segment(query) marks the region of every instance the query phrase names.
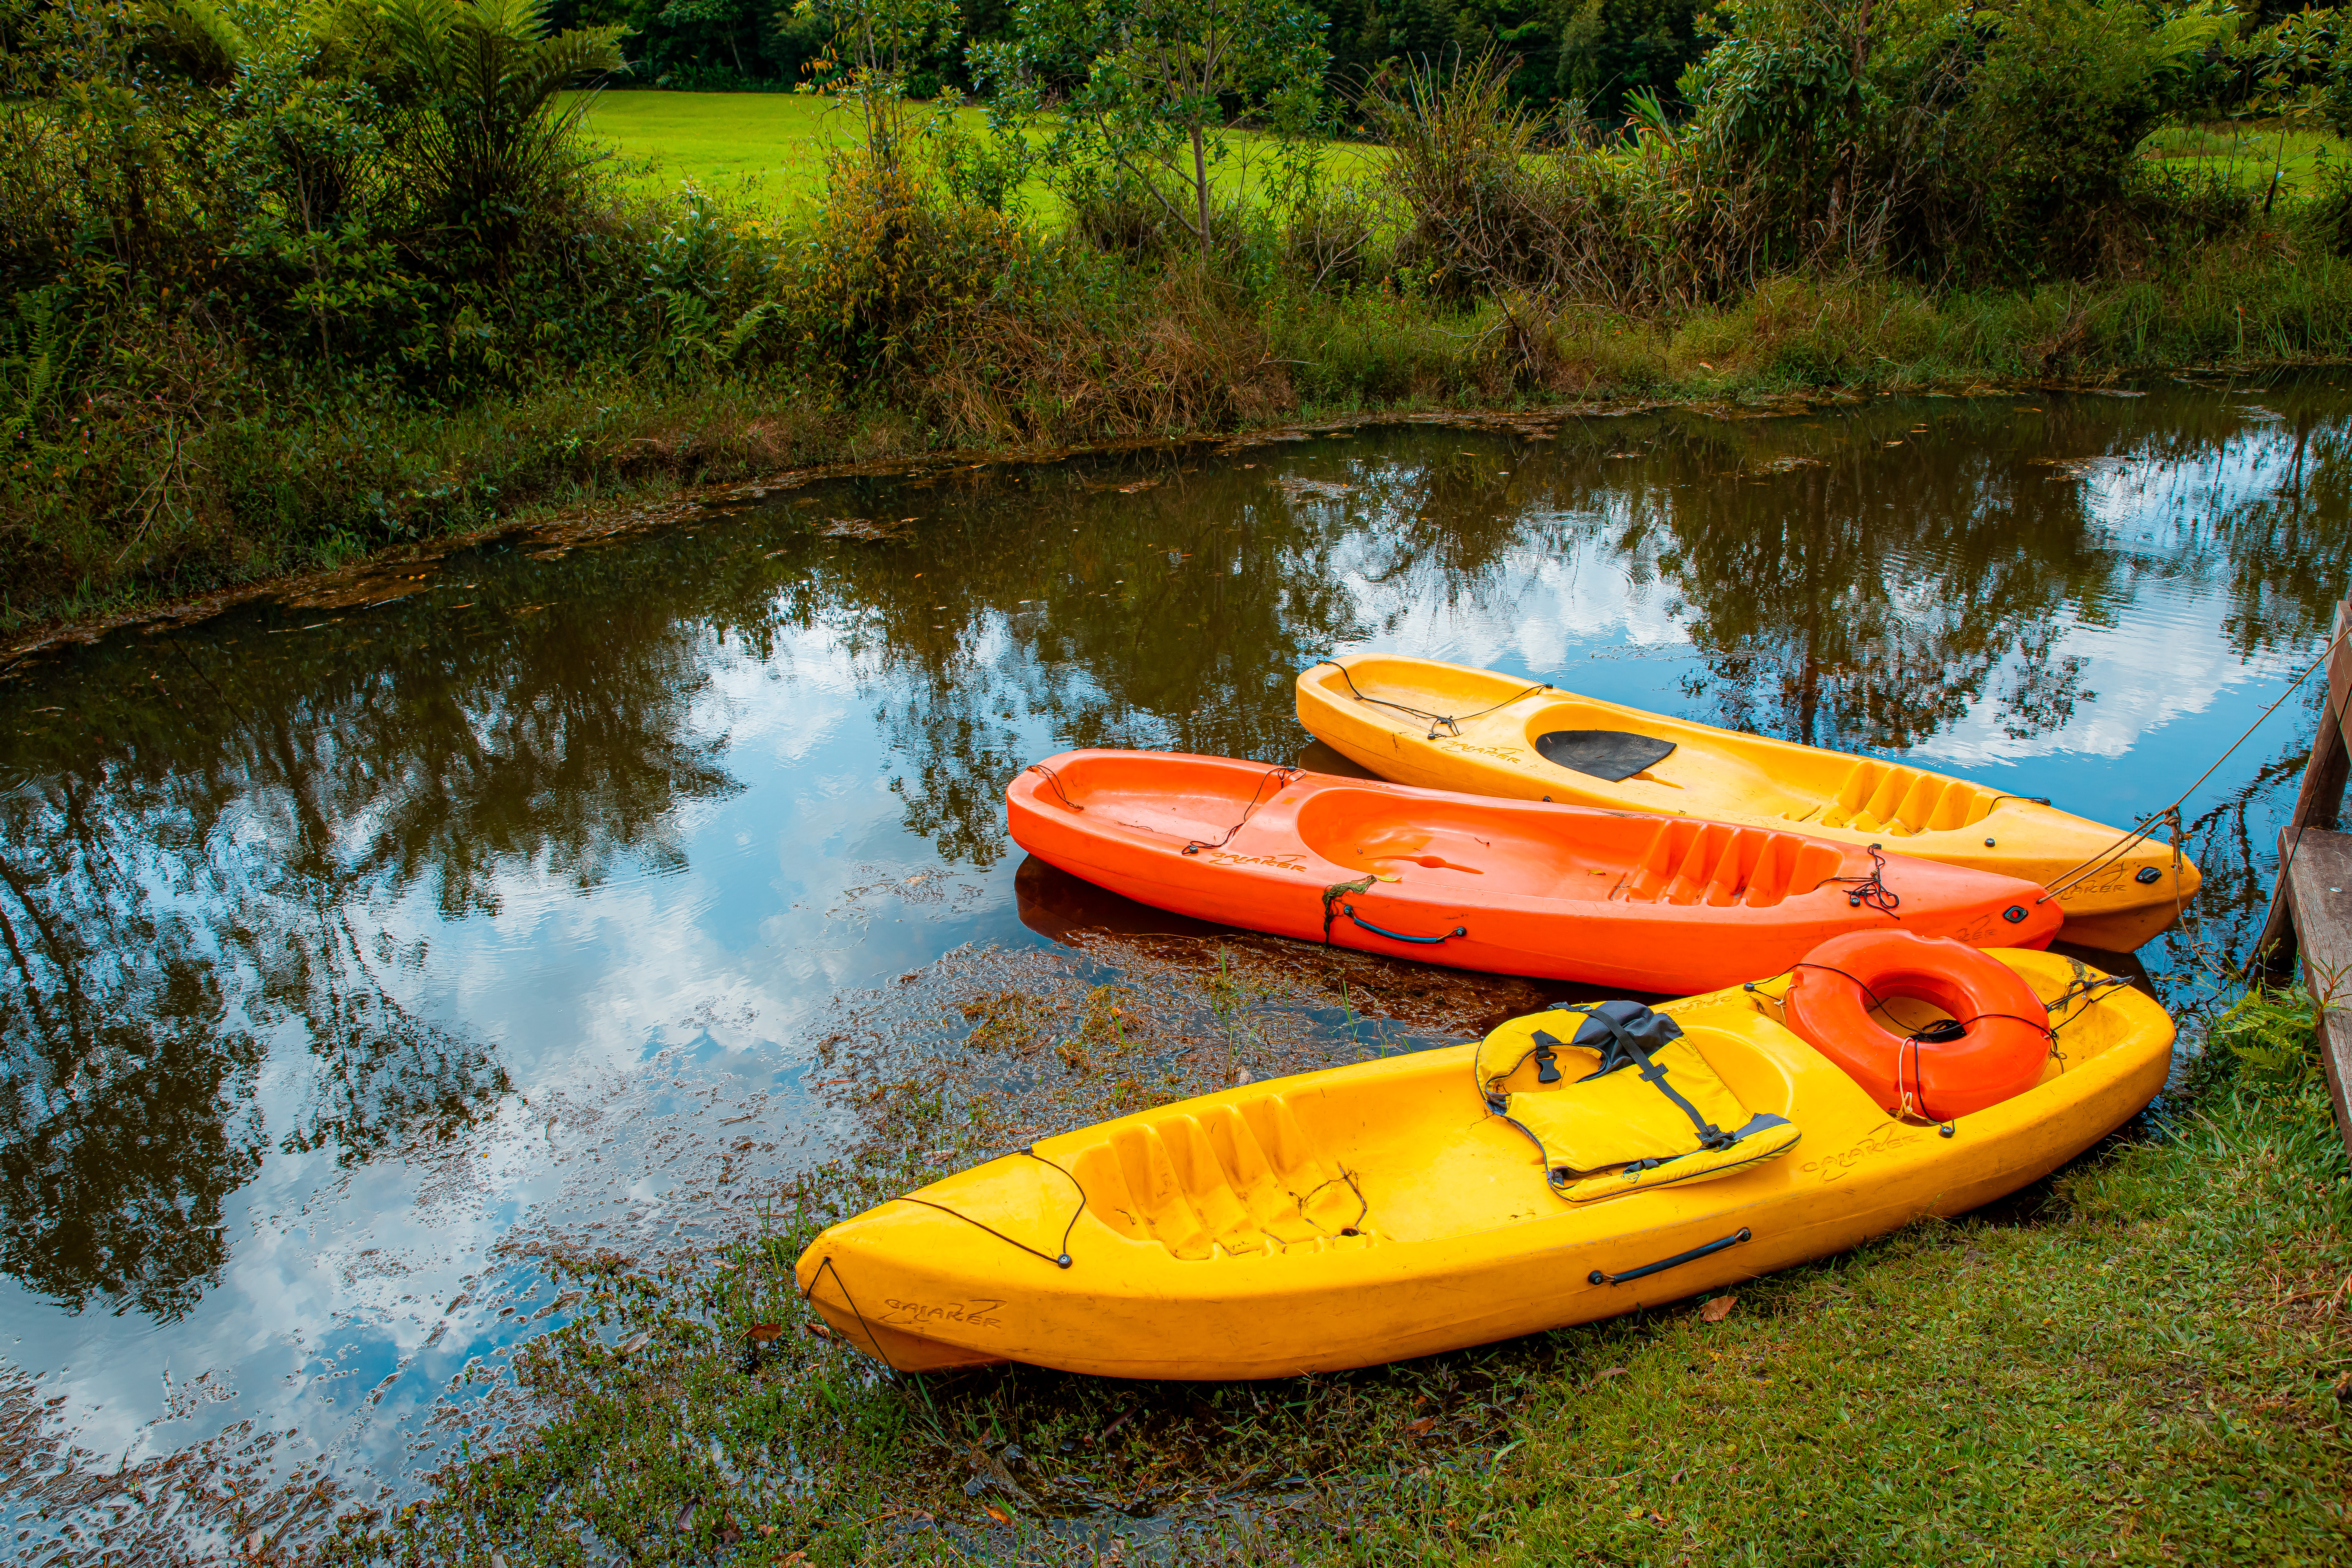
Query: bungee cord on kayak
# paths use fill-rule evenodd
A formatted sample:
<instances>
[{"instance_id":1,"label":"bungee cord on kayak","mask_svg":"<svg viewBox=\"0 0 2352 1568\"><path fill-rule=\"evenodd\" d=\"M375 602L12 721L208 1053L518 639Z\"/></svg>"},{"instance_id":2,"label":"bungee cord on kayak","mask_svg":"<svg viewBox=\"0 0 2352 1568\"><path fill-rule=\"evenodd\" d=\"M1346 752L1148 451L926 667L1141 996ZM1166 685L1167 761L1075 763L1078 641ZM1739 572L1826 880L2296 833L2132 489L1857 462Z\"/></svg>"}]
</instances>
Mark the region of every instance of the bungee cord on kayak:
<instances>
[{"instance_id":1,"label":"bungee cord on kayak","mask_svg":"<svg viewBox=\"0 0 2352 1568\"><path fill-rule=\"evenodd\" d=\"M1816 887L1836 884L1846 885L1849 906L1856 908L1865 907L1891 916L1895 915L1901 907L1900 896L1888 888L1883 879L1887 859L1877 844L1866 846L1872 861L1872 869L1864 875L1824 878Z\"/></svg>"},{"instance_id":2,"label":"bungee cord on kayak","mask_svg":"<svg viewBox=\"0 0 2352 1568\"><path fill-rule=\"evenodd\" d=\"M1041 763L1031 764L1026 771L1042 774L1066 806L1072 811L1083 811L1084 807L1070 798L1055 771L1049 765Z\"/></svg>"},{"instance_id":3,"label":"bungee cord on kayak","mask_svg":"<svg viewBox=\"0 0 2352 1568\"><path fill-rule=\"evenodd\" d=\"M1237 819L1221 837L1213 840L1189 839L1181 852L1186 856L1195 855L1203 850L1223 848L1238 834L1263 802L1265 784L1279 780L1275 794L1304 771L1295 767L1276 766L1267 771Z\"/></svg>"},{"instance_id":4,"label":"bungee cord on kayak","mask_svg":"<svg viewBox=\"0 0 2352 1568\"><path fill-rule=\"evenodd\" d=\"M1074 1260L1068 1249L1069 1236L1086 1209L1085 1188L1069 1171L1036 1153L1033 1145L1013 1152L1005 1158L1026 1156L1060 1173L1078 1194L1078 1205L1066 1224L1058 1253L1051 1255L1018 1240L971 1216L948 1205L917 1196L902 1195L894 1201L912 1203L947 1214L1029 1254L1066 1270L1073 1267Z\"/></svg>"},{"instance_id":5,"label":"bungee cord on kayak","mask_svg":"<svg viewBox=\"0 0 2352 1568\"><path fill-rule=\"evenodd\" d=\"M1328 663L1339 670L1350 691L1360 702L1388 708L1430 723L1431 728L1426 738L1433 741L1438 738L1438 726L1444 726L1450 736L1460 737L1460 725L1495 711L1536 692L1553 689L1548 683L1537 683L1500 701L1473 712L1457 715L1442 714L1385 699L1368 696L1357 689L1346 666L1337 659L1326 657L1310 668Z\"/></svg>"}]
</instances>

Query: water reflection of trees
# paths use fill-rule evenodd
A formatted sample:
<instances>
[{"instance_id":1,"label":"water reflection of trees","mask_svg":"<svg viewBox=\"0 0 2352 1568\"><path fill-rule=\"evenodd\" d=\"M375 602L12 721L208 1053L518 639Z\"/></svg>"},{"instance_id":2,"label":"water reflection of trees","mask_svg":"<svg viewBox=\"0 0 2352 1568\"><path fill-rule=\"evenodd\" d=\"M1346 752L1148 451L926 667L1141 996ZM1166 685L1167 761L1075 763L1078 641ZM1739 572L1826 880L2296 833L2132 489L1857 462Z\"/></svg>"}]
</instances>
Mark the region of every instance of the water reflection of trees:
<instances>
[{"instance_id":1,"label":"water reflection of trees","mask_svg":"<svg viewBox=\"0 0 2352 1568\"><path fill-rule=\"evenodd\" d=\"M1943 446L1905 463L1853 442L1806 463L1753 479L1735 474L1685 487L1659 514L1658 567L1686 605L1688 632L1709 666L1704 687L1729 724L1832 748L1910 748L1955 723L1990 694L2003 729L2021 738L2063 726L2080 698L2080 663L2055 653L2061 611L2105 594L2115 570L2115 556L2087 530L2074 489L2026 470L2024 455L1998 447Z\"/></svg>"},{"instance_id":2,"label":"water reflection of trees","mask_svg":"<svg viewBox=\"0 0 2352 1568\"><path fill-rule=\"evenodd\" d=\"M908 825L954 858L987 863L1002 851L999 793L1041 720L1056 745L1150 745L1273 758L1294 754L1291 675L1336 644L1396 631L1437 609L1506 628L1538 585L1529 563L1600 552L1643 586L1664 593L1704 663L1686 693L1717 721L1834 747L1905 750L1977 711L2021 741L2062 730L2092 696L2064 637L2072 625L2102 623L2150 576L2193 578L2226 591L2255 639L2303 637L2333 601L2281 563L2352 553L2345 421L2273 391L2288 418L2273 440L2224 398L1944 403L1930 439L1911 433L1922 405L1880 405L1806 419L1711 420L1679 414L1564 425L1556 440L1502 447L1445 431L1392 434L1363 447L1288 448L1255 472L1165 454L1119 467L1042 475L1020 495L941 491L907 507L933 514L911 545L812 547L813 584L794 612L805 625L860 626L884 667L879 714L898 757ZM2165 473L2226 449L2236 484L2227 507L2144 507L2139 534L2117 537L2098 512L2116 471Z\"/></svg>"},{"instance_id":3,"label":"water reflection of trees","mask_svg":"<svg viewBox=\"0 0 2352 1568\"><path fill-rule=\"evenodd\" d=\"M168 1319L190 1308L226 1262L226 1205L270 1148L328 1152L343 1163L463 1124L511 1085L488 1045L417 1015L395 994L424 952L400 952L382 926L386 906L421 886L448 916L496 907L499 877L522 868L589 884L620 861L678 865L677 806L736 788L689 714L704 676L702 629L614 582L589 608L485 605L474 636L424 640L425 619L367 622L377 637L302 638L236 656L201 638L112 647L83 659L76 713L38 726L16 760L27 783L0 798L0 1268L70 1307L104 1300ZM267 1129L256 1098L265 1043L291 1032L313 1058L301 1095Z\"/></svg>"},{"instance_id":4,"label":"water reflection of trees","mask_svg":"<svg viewBox=\"0 0 2352 1568\"><path fill-rule=\"evenodd\" d=\"M76 1309L99 1297L166 1318L184 1310L226 1260L223 1202L259 1167L264 1137L249 1104L262 1053L256 1033L232 1008L218 940L170 898L172 869L100 788L68 775L0 796L0 944L5 944L9 983L0 988L0 1038L7 1044L0 1090L0 1268ZM179 826L158 815L159 839Z\"/></svg>"}]
</instances>

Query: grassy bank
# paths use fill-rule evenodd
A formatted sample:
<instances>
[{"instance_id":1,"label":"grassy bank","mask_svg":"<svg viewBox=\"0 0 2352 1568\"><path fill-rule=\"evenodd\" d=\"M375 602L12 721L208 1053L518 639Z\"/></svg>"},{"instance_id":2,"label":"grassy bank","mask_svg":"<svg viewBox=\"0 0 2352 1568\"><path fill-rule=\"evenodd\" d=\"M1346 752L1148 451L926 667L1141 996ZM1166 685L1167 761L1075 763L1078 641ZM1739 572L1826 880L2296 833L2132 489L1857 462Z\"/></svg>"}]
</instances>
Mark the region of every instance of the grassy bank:
<instances>
[{"instance_id":1,"label":"grassy bank","mask_svg":"<svg viewBox=\"0 0 2352 1568\"><path fill-rule=\"evenodd\" d=\"M1884 278L1799 276L1776 279L1732 303L1646 312L1594 305L1465 304L1380 289L1339 293L1276 286L1259 297L1111 270L1088 317L1080 293L1059 342L1023 332L999 342L1000 373L988 381L917 369L920 398L883 400L795 367L602 365L453 405L415 407L384 400L261 408L182 433L91 420L46 474L23 460L5 494L12 570L0 591L0 632L25 640L53 626L131 612L564 510L750 479L800 466L918 457L950 449L990 455L1047 454L1072 443L1186 435L1368 412L1947 390L2050 380L2098 384L2184 365L2242 367L2352 360L2352 263L2258 233L2143 277L1979 291L1937 291Z\"/></svg>"},{"instance_id":2,"label":"grassy bank","mask_svg":"<svg viewBox=\"0 0 2352 1568\"><path fill-rule=\"evenodd\" d=\"M1973 1217L1920 1226L1840 1258L1743 1286L1732 1296L1364 1373L1255 1384L1132 1384L1021 1370L889 1380L808 1326L788 1273L799 1247L827 1218L924 1179L928 1145L967 1146L954 1070L870 1113L866 1149L785 1193L762 1232L717 1255L650 1273L592 1256L558 1262L584 1300L579 1321L543 1339L518 1364L538 1423L444 1470L426 1500L390 1520L347 1521L335 1555L380 1563L574 1562L597 1542L644 1559L792 1563L1099 1560L1150 1542L1183 1559L1362 1562L1888 1563L1927 1561L2314 1563L2339 1561L2352 1465L2344 1406L2352 1396L2352 1198L2313 1049L2307 997L2250 998L2222 1021L2190 1088L2054 1178ZM960 1047L992 1083L1033 1053L1067 1063L1065 1113L1105 1114L1133 1071L1196 1052L1228 1061L1234 1027L1252 1031L1245 1054L1281 1049L1284 1010L1380 988L1363 973L1270 975L1244 956L1092 990L993 978L966 1004Z\"/></svg>"}]
</instances>

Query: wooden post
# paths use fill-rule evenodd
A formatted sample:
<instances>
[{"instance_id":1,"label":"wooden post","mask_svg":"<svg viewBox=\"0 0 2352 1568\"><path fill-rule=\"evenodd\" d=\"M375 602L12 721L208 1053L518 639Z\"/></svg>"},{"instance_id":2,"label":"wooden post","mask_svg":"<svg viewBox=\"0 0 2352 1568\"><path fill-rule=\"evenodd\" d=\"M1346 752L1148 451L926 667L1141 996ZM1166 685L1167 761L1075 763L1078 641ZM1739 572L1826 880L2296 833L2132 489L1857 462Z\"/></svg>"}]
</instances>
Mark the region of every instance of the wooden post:
<instances>
[{"instance_id":1,"label":"wooden post","mask_svg":"<svg viewBox=\"0 0 2352 1568\"><path fill-rule=\"evenodd\" d=\"M2352 701L2352 656L2342 640L2352 619L2352 598L2338 604L2331 628L2326 700L2290 824L2279 835L2280 870L2255 958L2270 979L2284 979L2300 951L2306 985L2322 1010L2318 1044L2339 1135L2352 1148L2352 836L2337 831L2352 755L2345 721Z\"/></svg>"},{"instance_id":2,"label":"wooden post","mask_svg":"<svg viewBox=\"0 0 2352 1568\"><path fill-rule=\"evenodd\" d=\"M2279 840L2282 873L2276 882L2265 922L2255 947L2257 960L2269 978L2283 979L2292 972L2298 947L2298 930L2293 907L2290 878L2284 874L2296 857L2299 836L2305 828L2336 829L2348 772L2352 772L2352 750L2346 734L2347 707L2352 707L2352 651L2342 640L2352 612L2352 599L2337 605L2330 632L2331 649L2327 662L2327 697L2290 823Z\"/></svg>"}]
</instances>

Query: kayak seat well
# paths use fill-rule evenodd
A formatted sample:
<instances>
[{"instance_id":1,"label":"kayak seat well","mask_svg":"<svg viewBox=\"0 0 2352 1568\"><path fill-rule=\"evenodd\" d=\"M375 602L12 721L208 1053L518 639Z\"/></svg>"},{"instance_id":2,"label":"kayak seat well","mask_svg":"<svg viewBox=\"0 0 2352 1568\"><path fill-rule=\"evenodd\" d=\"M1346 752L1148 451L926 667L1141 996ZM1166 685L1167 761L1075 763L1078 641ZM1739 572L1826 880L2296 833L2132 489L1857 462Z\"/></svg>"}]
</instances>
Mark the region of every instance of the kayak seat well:
<instances>
[{"instance_id":1,"label":"kayak seat well","mask_svg":"<svg viewBox=\"0 0 2352 1568\"><path fill-rule=\"evenodd\" d=\"M1104 1141L1077 1153L1072 1166L1090 1215L1129 1240L1157 1242L1178 1259L1208 1260L1219 1255L1266 1255L1297 1245L1369 1244L1374 1236L1365 1201L1352 1174L1316 1149L1282 1095L1272 1092L1254 1099L1115 1126Z\"/></svg>"},{"instance_id":2,"label":"kayak seat well","mask_svg":"<svg viewBox=\"0 0 2352 1568\"><path fill-rule=\"evenodd\" d=\"M2001 796L1977 785L1892 763L1860 758L1853 764L1830 802L1783 815L1790 822L1902 837L1971 826L1990 814Z\"/></svg>"},{"instance_id":3,"label":"kayak seat well","mask_svg":"<svg viewBox=\"0 0 2352 1568\"><path fill-rule=\"evenodd\" d=\"M1421 870L1476 877L1482 895L1559 897L1564 881L1598 883L1575 889L1570 897L1601 898L1630 858L1625 848L1574 839L1557 818L1517 803L1487 799L1445 800L1402 798L1375 790L1335 787L1320 789L1301 803L1295 823L1298 837L1315 854L1339 866L1393 877ZM1609 879L1591 875L1605 869Z\"/></svg>"},{"instance_id":4,"label":"kayak seat well","mask_svg":"<svg viewBox=\"0 0 2352 1568\"><path fill-rule=\"evenodd\" d=\"M1661 821L1637 865L1611 896L1627 902L1770 908L1790 896L1811 891L1841 870L1844 857L1836 847L1796 834L1675 818Z\"/></svg>"},{"instance_id":5,"label":"kayak seat well","mask_svg":"<svg viewBox=\"0 0 2352 1568\"><path fill-rule=\"evenodd\" d=\"M1759 1109L1741 1097L1675 1019L1628 1000L1552 1009L1506 1023L1485 1038L1477 1052L1474 1074L1489 1110L1511 1122L1538 1148L1549 1188L1570 1202L1583 1203L1660 1186L1726 1177L1789 1152L1801 1131L1781 1111ZM1718 1049L1744 1048L1720 1029L1703 1032Z\"/></svg>"},{"instance_id":6,"label":"kayak seat well","mask_svg":"<svg viewBox=\"0 0 2352 1568\"><path fill-rule=\"evenodd\" d=\"M1286 771L1264 763L1227 759L1186 757L1170 760L1149 752L1115 752L1081 756L1060 765L1038 797L1045 805L1085 814L1138 832L1177 842L1214 841L1278 792Z\"/></svg>"}]
</instances>

